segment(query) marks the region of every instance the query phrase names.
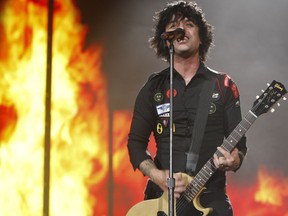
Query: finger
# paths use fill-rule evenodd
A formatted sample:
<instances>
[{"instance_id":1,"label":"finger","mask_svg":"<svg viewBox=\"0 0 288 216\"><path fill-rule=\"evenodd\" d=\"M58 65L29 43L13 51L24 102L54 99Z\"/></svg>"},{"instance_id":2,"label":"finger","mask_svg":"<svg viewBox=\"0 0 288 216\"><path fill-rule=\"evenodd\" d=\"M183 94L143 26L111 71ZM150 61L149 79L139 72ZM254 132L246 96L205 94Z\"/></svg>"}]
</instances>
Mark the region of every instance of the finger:
<instances>
[{"instance_id":1,"label":"finger","mask_svg":"<svg viewBox=\"0 0 288 216\"><path fill-rule=\"evenodd\" d=\"M225 158L230 157L230 153L223 148L221 147L217 147L217 150L219 150Z\"/></svg>"},{"instance_id":2,"label":"finger","mask_svg":"<svg viewBox=\"0 0 288 216\"><path fill-rule=\"evenodd\" d=\"M238 148L234 148L231 152L231 154L238 154L239 151Z\"/></svg>"},{"instance_id":3,"label":"finger","mask_svg":"<svg viewBox=\"0 0 288 216\"><path fill-rule=\"evenodd\" d=\"M227 160L225 157L221 156L222 157L219 157L218 161L219 159L219 164L221 164L225 165L225 164Z\"/></svg>"},{"instance_id":4,"label":"finger","mask_svg":"<svg viewBox=\"0 0 288 216\"><path fill-rule=\"evenodd\" d=\"M226 151L222 148L221 150L219 147L219 151L222 153L224 158L222 159L220 159L220 163L224 163L224 165L229 165L233 164L234 159L233 155L229 154L231 153Z\"/></svg>"},{"instance_id":5,"label":"finger","mask_svg":"<svg viewBox=\"0 0 288 216\"><path fill-rule=\"evenodd\" d=\"M180 194L184 192L185 190L185 186L181 186L177 185L179 186L175 186L174 191L174 193L179 193Z\"/></svg>"},{"instance_id":6,"label":"finger","mask_svg":"<svg viewBox=\"0 0 288 216\"><path fill-rule=\"evenodd\" d=\"M214 156L213 161L217 169L218 168L220 167L220 162L218 157L215 153Z\"/></svg>"},{"instance_id":7,"label":"finger","mask_svg":"<svg viewBox=\"0 0 288 216\"><path fill-rule=\"evenodd\" d=\"M222 148L223 156L226 158L224 158L225 160L223 161L224 165L229 166L233 166L235 162L235 158L238 157L238 149L235 149L230 153L226 151ZM219 150L220 152L220 149Z\"/></svg>"},{"instance_id":8,"label":"finger","mask_svg":"<svg viewBox=\"0 0 288 216\"><path fill-rule=\"evenodd\" d=\"M177 192L174 192L174 197L176 198L180 198L180 196L181 194Z\"/></svg>"},{"instance_id":9,"label":"finger","mask_svg":"<svg viewBox=\"0 0 288 216\"><path fill-rule=\"evenodd\" d=\"M179 187L181 191L184 191L186 187L187 184L185 178L184 179L181 173L179 173L179 175L174 176L176 177L175 180L175 186L176 188Z\"/></svg>"},{"instance_id":10,"label":"finger","mask_svg":"<svg viewBox=\"0 0 288 216\"><path fill-rule=\"evenodd\" d=\"M182 178L182 174L180 173L174 173L173 178L174 176L175 181L183 179Z\"/></svg>"},{"instance_id":11,"label":"finger","mask_svg":"<svg viewBox=\"0 0 288 216\"><path fill-rule=\"evenodd\" d=\"M218 161L220 165L221 164L226 161L227 157L229 157L229 153L222 148L221 147L217 147L219 151L217 156L217 154L216 153L216 157L218 157Z\"/></svg>"},{"instance_id":12,"label":"finger","mask_svg":"<svg viewBox=\"0 0 288 216\"><path fill-rule=\"evenodd\" d=\"M185 178L184 179L182 173L175 173L173 177L174 177L175 181L175 183L174 194L175 198L179 198L182 192L183 193L185 191L186 187L186 183Z\"/></svg>"},{"instance_id":13,"label":"finger","mask_svg":"<svg viewBox=\"0 0 288 216\"><path fill-rule=\"evenodd\" d=\"M217 169L224 171L227 169L225 168L228 164L226 158L221 156L222 157L218 157L215 153L214 156L213 160L215 165Z\"/></svg>"}]
</instances>

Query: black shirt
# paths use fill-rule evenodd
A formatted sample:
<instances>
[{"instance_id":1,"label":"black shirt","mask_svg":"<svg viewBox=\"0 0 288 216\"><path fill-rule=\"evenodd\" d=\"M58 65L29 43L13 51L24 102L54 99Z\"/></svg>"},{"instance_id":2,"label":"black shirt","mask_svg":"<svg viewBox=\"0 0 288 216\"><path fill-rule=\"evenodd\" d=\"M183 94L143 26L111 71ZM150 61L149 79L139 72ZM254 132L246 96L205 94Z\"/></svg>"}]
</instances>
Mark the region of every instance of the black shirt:
<instances>
[{"instance_id":1,"label":"black shirt","mask_svg":"<svg viewBox=\"0 0 288 216\"><path fill-rule=\"evenodd\" d=\"M229 135L241 120L241 114L239 96L237 87L230 77L225 74L213 71L207 67L202 63L191 81L186 85L184 80L180 74L175 71L173 75L174 79L174 84L173 131L173 172L186 172L187 152L190 146L196 113L198 107L199 97L204 80L210 77L214 77L215 81L215 85L209 109L207 122L197 164L196 173L200 170L207 161L212 157L216 150L216 147L221 145L224 137ZM152 75L140 91L136 99L133 117L128 142L128 147L130 160L135 170L143 160L151 158L150 154L147 151L147 146L149 142L149 138L152 130L156 141L157 150L154 162L159 169L169 169L169 152L170 148L169 121L170 96L169 83L169 67L161 72ZM207 183L212 186L225 187L225 172L217 171ZM237 145L237 148L245 154L247 150L245 137L243 137Z\"/></svg>"}]
</instances>

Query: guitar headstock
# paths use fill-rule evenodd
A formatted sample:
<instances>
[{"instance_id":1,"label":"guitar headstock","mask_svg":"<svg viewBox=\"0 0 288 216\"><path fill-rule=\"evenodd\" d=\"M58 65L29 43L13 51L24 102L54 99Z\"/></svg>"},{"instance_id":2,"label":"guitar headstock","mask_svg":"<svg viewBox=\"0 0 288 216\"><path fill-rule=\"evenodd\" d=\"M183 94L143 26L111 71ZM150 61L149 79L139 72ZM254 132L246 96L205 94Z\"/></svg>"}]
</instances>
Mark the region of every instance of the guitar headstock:
<instances>
[{"instance_id":1,"label":"guitar headstock","mask_svg":"<svg viewBox=\"0 0 288 216\"><path fill-rule=\"evenodd\" d=\"M273 81L263 93L260 97L258 97L256 101L253 104L253 106L251 110L255 115L260 116L260 115L265 113L272 108L273 105L281 98L287 93L287 91L282 83L281 83L274 80ZM286 100L286 98L284 98L282 99Z\"/></svg>"}]
</instances>

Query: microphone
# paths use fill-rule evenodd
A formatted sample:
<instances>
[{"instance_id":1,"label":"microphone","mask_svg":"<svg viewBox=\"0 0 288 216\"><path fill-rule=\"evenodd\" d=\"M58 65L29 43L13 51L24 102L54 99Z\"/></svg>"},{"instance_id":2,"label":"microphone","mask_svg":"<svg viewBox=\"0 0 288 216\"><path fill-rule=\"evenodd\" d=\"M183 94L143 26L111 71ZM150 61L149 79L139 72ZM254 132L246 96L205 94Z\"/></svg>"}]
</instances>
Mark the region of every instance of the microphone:
<instances>
[{"instance_id":1,"label":"microphone","mask_svg":"<svg viewBox=\"0 0 288 216\"><path fill-rule=\"evenodd\" d=\"M185 33L184 29L180 28L175 29L177 30L162 33L161 35L161 39L166 40L172 40L183 39L185 35Z\"/></svg>"}]
</instances>

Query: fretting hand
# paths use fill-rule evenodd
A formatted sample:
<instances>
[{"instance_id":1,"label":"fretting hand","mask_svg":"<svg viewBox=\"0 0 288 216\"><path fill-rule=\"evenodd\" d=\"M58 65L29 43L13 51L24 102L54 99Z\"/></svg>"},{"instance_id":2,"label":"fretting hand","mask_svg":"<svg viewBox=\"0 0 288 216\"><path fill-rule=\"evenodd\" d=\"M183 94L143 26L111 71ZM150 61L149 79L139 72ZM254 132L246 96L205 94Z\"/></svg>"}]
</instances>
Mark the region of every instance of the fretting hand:
<instances>
[{"instance_id":1,"label":"fretting hand","mask_svg":"<svg viewBox=\"0 0 288 216\"><path fill-rule=\"evenodd\" d=\"M231 153L228 152L221 147L217 147L217 150L222 153L223 156L218 157L215 153L214 156L213 160L216 167L218 169L222 171L233 171L237 169L240 165L241 161L240 160L239 154L239 150L236 148L233 149Z\"/></svg>"}]
</instances>

